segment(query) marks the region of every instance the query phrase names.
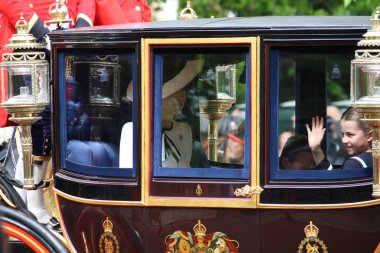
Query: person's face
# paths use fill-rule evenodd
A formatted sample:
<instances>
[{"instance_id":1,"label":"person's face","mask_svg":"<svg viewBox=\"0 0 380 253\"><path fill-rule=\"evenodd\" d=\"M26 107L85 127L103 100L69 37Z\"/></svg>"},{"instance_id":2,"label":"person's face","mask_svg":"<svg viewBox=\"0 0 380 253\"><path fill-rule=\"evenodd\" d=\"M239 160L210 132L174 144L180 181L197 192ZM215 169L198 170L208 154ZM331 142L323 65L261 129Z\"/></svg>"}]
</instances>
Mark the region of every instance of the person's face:
<instances>
[{"instance_id":1,"label":"person's face","mask_svg":"<svg viewBox=\"0 0 380 253\"><path fill-rule=\"evenodd\" d=\"M346 152L351 156L357 155L364 152L368 151L370 148L370 144L373 138L372 135L372 131L368 132L370 133L365 133L361 128L360 130L358 123L355 121L350 121L343 120L341 121L342 137L342 142L346 148Z\"/></svg>"},{"instance_id":2,"label":"person's face","mask_svg":"<svg viewBox=\"0 0 380 253\"><path fill-rule=\"evenodd\" d=\"M167 97L162 100L162 115L163 119L170 119L170 120L175 116L173 115L181 114L185 103L186 101L186 93L184 89L182 89Z\"/></svg>"}]
</instances>

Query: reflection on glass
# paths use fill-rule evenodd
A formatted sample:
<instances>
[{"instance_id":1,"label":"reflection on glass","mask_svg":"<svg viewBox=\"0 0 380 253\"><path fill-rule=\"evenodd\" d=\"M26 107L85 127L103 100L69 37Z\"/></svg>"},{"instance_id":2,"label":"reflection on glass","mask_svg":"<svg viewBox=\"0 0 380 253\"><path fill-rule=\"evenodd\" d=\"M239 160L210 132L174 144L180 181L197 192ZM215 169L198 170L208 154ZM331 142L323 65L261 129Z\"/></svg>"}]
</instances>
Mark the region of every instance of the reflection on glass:
<instances>
[{"instance_id":1,"label":"reflection on glass","mask_svg":"<svg viewBox=\"0 0 380 253\"><path fill-rule=\"evenodd\" d=\"M37 99L39 102L40 103L47 102L45 103L49 102L49 92L47 91L47 87L49 84L48 80L47 79L48 75L47 74L47 68L41 68L37 67L36 72L37 72L37 76L36 80L38 85L36 86L37 92Z\"/></svg>"},{"instance_id":2,"label":"reflection on glass","mask_svg":"<svg viewBox=\"0 0 380 253\"><path fill-rule=\"evenodd\" d=\"M342 114L350 105L349 97L350 67L351 54L345 53L340 54L332 53L304 54L297 52L280 53L278 69L278 100L279 104L278 113L278 147L279 165L281 169L299 169L303 170L314 169L322 169L323 165L316 164L315 159L312 159L311 152L307 139L308 134L306 124L312 127L312 119L318 116L323 119L323 126L326 130L321 146L323 153L326 154L326 158L332 165L332 167L340 167L347 156L342 140L342 133L340 121Z\"/></svg>"},{"instance_id":3,"label":"reflection on glass","mask_svg":"<svg viewBox=\"0 0 380 253\"><path fill-rule=\"evenodd\" d=\"M12 90L11 89L10 101L25 102L31 101L33 100L32 93L32 80L31 69L27 67L21 67L23 68L12 69L14 70L10 71L11 85L10 86Z\"/></svg>"},{"instance_id":4,"label":"reflection on glass","mask_svg":"<svg viewBox=\"0 0 380 253\"><path fill-rule=\"evenodd\" d=\"M182 168L193 167L200 168L240 166L244 164L245 104L246 87L245 82L246 54L241 53L229 54L216 52L212 54L183 54L169 53L163 54L162 74L161 87L162 85L161 120L162 131L160 144L161 150L161 166L169 168Z\"/></svg>"},{"instance_id":5,"label":"reflection on glass","mask_svg":"<svg viewBox=\"0 0 380 253\"><path fill-rule=\"evenodd\" d=\"M90 84L91 93L90 98L90 103L96 103L113 104L113 95L114 86L113 84L114 70L118 71L118 66L116 63L115 66L106 66L102 65L96 66L91 66L90 69L90 77L91 75Z\"/></svg>"},{"instance_id":6,"label":"reflection on glass","mask_svg":"<svg viewBox=\"0 0 380 253\"><path fill-rule=\"evenodd\" d=\"M66 104L67 112L66 116L67 122L67 160L76 164L88 166L103 167L114 167L118 168L120 163L120 167L129 168L133 168L133 148L132 144L133 136L133 131L125 132L123 127L129 123L132 129L132 103L124 101L120 98L126 94L128 84L132 86L132 73L131 56L127 54L123 55L66 55L65 59L66 65ZM121 163L119 153L128 153L129 161ZM120 150L121 147L128 150ZM125 141L130 142L125 145Z\"/></svg>"}]
</instances>

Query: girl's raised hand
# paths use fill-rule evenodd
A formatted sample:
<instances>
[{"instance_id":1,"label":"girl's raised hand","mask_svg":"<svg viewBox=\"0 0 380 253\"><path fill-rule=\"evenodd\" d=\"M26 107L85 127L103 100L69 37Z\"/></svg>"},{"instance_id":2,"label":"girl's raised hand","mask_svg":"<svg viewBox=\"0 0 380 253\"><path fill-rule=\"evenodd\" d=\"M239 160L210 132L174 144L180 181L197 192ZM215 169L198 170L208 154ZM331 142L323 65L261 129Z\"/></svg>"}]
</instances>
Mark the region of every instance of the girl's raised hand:
<instances>
[{"instance_id":1,"label":"girl's raised hand","mask_svg":"<svg viewBox=\"0 0 380 253\"><path fill-rule=\"evenodd\" d=\"M308 124L306 124L306 127L308 135L308 139L309 145L312 151L320 148L321 143L323 139L326 129L327 128L323 128L323 125L324 121L323 117L315 116L317 117L312 117L312 119L311 130Z\"/></svg>"}]
</instances>

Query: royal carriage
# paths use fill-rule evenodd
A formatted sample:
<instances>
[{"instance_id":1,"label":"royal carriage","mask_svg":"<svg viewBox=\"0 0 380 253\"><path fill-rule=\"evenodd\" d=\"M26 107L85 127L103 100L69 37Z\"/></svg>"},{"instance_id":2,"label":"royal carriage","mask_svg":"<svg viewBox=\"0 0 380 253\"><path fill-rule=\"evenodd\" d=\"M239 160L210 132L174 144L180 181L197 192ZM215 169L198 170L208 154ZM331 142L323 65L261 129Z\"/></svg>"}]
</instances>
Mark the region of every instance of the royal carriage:
<instances>
[{"instance_id":1,"label":"royal carriage","mask_svg":"<svg viewBox=\"0 0 380 253\"><path fill-rule=\"evenodd\" d=\"M370 17L267 17L179 20L54 31L49 34L51 45L53 153L52 157L54 213L59 219L68 248L71 252L349 252L374 252L380 240L380 205L376 191L378 172L374 174L372 168L338 169L344 156L339 138L338 116L355 100L350 93L351 65L358 43L371 26ZM323 148L335 169L329 170L312 167L286 168L281 161L281 134L287 131L302 135L307 135L305 126L315 114L324 117L327 131Z\"/></svg>"}]
</instances>

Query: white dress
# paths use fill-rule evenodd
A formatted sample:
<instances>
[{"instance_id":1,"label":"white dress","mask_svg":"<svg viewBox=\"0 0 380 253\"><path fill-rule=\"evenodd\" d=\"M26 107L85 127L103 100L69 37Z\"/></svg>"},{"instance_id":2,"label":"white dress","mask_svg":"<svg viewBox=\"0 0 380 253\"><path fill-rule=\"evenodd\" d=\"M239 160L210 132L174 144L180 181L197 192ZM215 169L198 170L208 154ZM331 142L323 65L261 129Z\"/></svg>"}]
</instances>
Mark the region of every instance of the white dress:
<instances>
[{"instance_id":1,"label":"white dress","mask_svg":"<svg viewBox=\"0 0 380 253\"><path fill-rule=\"evenodd\" d=\"M190 167L190 163L192 152L192 132L190 126L184 123L173 121L173 125L172 129L163 132L162 137L162 167L172 167L176 168L181 167L187 168ZM133 168L133 123L128 121L123 127L121 135L120 148L120 153L119 166L122 168Z\"/></svg>"},{"instance_id":2,"label":"white dress","mask_svg":"<svg viewBox=\"0 0 380 253\"><path fill-rule=\"evenodd\" d=\"M173 121L173 125L172 129L164 131L162 135L162 167L172 167L176 168L180 167L183 168L190 167L190 163L192 152L192 132L190 126L184 123Z\"/></svg>"},{"instance_id":3,"label":"white dress","mask_svg":"<svg viewBox=\"0 0 380 253\"><path fill-rule=\"evenodd\" d=\"M119 153L120 151L119 160L119 167L124 168L133 168L133 122L128 122L123 126L121 134L120 144L120 148Z\"/></svg>"}]
</instances>

